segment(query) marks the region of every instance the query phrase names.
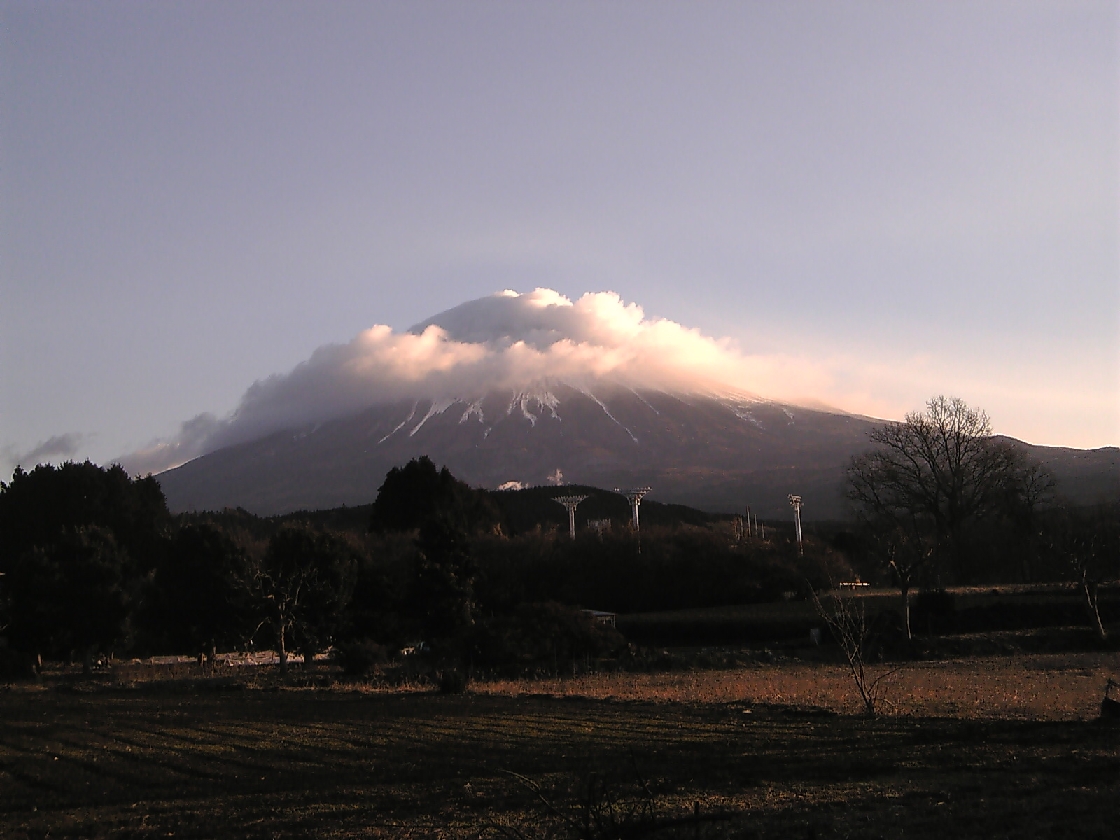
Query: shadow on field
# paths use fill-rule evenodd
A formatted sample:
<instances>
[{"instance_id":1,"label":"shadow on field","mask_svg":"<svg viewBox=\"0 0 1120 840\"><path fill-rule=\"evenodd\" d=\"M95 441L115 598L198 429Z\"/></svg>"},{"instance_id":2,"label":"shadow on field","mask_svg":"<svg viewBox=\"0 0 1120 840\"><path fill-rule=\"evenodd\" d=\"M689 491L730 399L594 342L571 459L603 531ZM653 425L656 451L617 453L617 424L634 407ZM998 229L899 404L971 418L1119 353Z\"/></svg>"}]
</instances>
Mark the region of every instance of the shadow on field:
<instances>
[{"instance_id":1,"label":"shadow on field","mask_svg":"<svg viewBox=\"0 0 1120 840\"><path fill-rule=\"evenodd\" d=\"M613 800L620 819L648 803L668 831L713 837L953 836L957 837L1110 836L1120 789L1120 728L1093 723L978 722L949 719L864 719L767 706L658 704L535 697L241 690L180 693L163 689L82 693L12 692L0 695L0 835L7 837L289 837L578 836L579 815ZM547 813L546 802L576 822ZM714 819L689 822L697 809Z\"/></svg>"}]
</instances>

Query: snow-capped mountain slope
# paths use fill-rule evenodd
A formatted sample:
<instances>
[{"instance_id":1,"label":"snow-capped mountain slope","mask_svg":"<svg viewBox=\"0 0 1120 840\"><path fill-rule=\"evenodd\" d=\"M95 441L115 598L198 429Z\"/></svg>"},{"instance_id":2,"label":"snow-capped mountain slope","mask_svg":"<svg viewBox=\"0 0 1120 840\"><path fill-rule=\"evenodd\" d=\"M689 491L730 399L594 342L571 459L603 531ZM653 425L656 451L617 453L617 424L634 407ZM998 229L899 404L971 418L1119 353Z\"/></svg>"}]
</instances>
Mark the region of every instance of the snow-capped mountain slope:
<instances>
[{"instance_id":1,"label":"snow-capped mountain slope","mask_svg":"<svg viewBox=\"0 0 1120 840\"><path fill-rule=\"evenodd\" d=\"M173 509L209 509L239 505L263 513L371 502L387 470L423 453L474 485L495 488L508 481L543 485L559 471L565 481L608 487L652 485L658 498L709 508L735 510L746 504L771 515L781 511L787 494L794 491L816 501L818 515L839 513L837 483L848 456L864 448L871 421L864 418L796 408L745 398L689 395L606 386L595 389L555 382L528 388L466 396L455 400L401 400L316 426L277 433L204 456L159 476Z\"/></svg>"},{"instance_id":2,"label":"snow-capped mountain slope","mask_svg":"<svg viewBox=\"0 0 1120 840\"><path fill-rule=\"evenodd\" d=\"M766 372L731 344L665 319L647 318L641 308L610 293L588 294L573 302L546 288L526 294L504 292L457 306L400 333L384 325L371 327L346 344L322 346L292 371L254 382L228 417L200 415L184 423L178 436L121 459L132 473L157 472L173 510L236 507L267 513L372 502L387 470L424 454L472 484L492 488L511 482L533 485L555 478L604 488L652 485L655 498L715 510L738 511L747 505L764 517L787 514L786 496L802 495L807 519L840 516L842 471L852 455L866 450L874 419L765 400L748 392L766 381ZM1109 488L1116 483L1116 457L1103 450L1080 461L1066 457L1082 485ZM1039 450L1052 459L1072 450Z\"/></svg>"},{"instance_id":3,"label":"snow-capped mountain slope","mask_svg":"<svg viewBox=\"0 0 1120 840\"><path fill-rule=\"evenodd\" d=\"M402 400L318 425L275 433L259 440L218 450L158 476L173 510L210 509L239 506L261 514L369 503L389 470L423 454L471 484L494 489L510 481L531 485L562 481L609 488L652 485L652 498L718 511L740 511L748 503L759 516L788 516L787 494L802 495L808 520L843 516L842 472L851 456L866 450L873 419L729 396L701 396L605 387L594 390L557 383L510 391L494 391L453 400ZM1087 502L1116 490L1120 461L1116 448L1090 451L1029 447L1033 456L1046 462L1068 494Z\"/></svg>"}]
</instances>

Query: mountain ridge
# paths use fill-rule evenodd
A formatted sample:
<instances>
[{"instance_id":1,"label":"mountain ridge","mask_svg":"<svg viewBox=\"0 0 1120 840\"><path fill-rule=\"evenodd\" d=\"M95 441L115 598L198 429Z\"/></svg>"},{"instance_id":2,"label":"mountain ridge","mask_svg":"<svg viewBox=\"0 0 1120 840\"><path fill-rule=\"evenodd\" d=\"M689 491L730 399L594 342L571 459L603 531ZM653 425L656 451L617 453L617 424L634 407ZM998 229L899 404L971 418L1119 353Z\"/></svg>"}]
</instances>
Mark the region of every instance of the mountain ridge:
<instances>
[{"instance_id":1,"label":"mountain ridge","mask_svg":"<svg viewBox=\"0 0 1120 840\"><path fill-rule=\"evenodd\" d=\"M868 433L885 422L857 415L784 404L742 394L693 393L634 388L618 384L538 380L522 388L498 389L459 398L397 399L342 418L275 433L209 453L158 476L172 510L200 510L239 506L258 514L276 514L368 503L374 498L387 470L425 454L469 484L493 490L510 481L526 486L549 484L549 479L600 487L652 486L652 498L715 512L742 511L747 504L760 516L788 515L786 496L793 492L804 497L806 519L835 519L844 516L843 470L852 455L869 449ZM1120 449L1079 450L1023 444L1031 455L1044 462L1078 501L1088 502L1120 489Z\"/></svg>"}]
</instances>

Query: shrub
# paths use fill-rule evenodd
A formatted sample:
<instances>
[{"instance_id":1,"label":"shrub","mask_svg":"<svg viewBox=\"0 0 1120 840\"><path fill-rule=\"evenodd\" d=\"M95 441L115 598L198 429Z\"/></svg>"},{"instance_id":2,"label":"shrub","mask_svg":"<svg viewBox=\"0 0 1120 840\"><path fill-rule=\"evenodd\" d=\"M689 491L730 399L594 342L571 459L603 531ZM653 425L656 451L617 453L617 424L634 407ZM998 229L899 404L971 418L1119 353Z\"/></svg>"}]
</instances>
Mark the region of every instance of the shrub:
<instances>
[{"instance_id":1,"label":"shrub","mask_svg":"<svg viewBox=\"0 0 1120 840\"><path fill-rule=\"evenodd\" d=\"M956 607L954 595L942 589L939 590L923 590L913 596L910 609L911 626L918 630L922 630L929 634L951 630Z\"/></svg>"},{"instance_id":2,"label":"shrub","mask_svg":"<svg viewBox=\"0 0 1120 840\"><path fill-rule=\"evenodd\" d=\"M346 675L364 677L372 673L378 666L388 661L388 651L386 647L369 639L360 639L343 644L335 649L335 657Z\"/></svg>"},{"instance_id":3,"label":"shrub","mask_svg":"<svg viewBox=\"0 0 1120 840\"><path fill-rule=\"evenodd\" d=\"M546 668L554 672L586 660L614 654L626 648L626 642L614 627L599 622L579 608L551 602L522 604L510 615L495 617L477 625L471 639L476 663L489 667L505 668L509 666Z\"/></svg>"},{"instance_id":4,"label":"shrub","mask_svg":"<svg viewBox=\"0 0 1120 840\"><path fill-rule=\"evenodd\" d=\"M438 687L441 694L461 694L465 692L470 681L468 674L456 667L452 667L441 671L438 675L437 680Z\"/></svg>"},{"instance_id":5,"label":"shrub","mask_svg":"<svg viewBox=\"0 0 1120 840\"><path fill-rule=\"evenodd\" d=\"M6 647L0 647L0 680L11 680L34 679L39 675L39 661L36 655L10 649Z\"/></svg>"}]
</instances>

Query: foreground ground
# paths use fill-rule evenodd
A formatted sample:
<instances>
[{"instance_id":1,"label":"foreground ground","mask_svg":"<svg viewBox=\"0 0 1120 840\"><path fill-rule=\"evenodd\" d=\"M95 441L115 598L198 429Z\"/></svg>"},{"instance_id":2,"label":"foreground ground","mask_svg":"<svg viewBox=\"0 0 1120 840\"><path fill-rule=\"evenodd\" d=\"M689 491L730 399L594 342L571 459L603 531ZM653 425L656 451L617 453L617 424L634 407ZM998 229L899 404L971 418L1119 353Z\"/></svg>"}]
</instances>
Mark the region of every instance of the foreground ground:
<instances>
[{"instance_id":1,"label":"foreground ground","mask_svg":"<svg viewBox=\"0 0 1120 840\"><path fill-rule=\"evenodd\" d=\"M585 677L575 681L483 684L463 696L341 688L299 689L259 682L256 688L220 681L185 684L18 686L0 694L0 837L542 837L596 835L596 826L611 821L632 829L651 817L664 823L702 816L655 837L1114 837L1120 813L1120 728L1095 721L1105 677L1120 670L1117 654L1073 654L916 664L894 676L894 714L873 720L842 713L859 708L832 667L791 664L675 674Z\"/></svg>"}]
</instances>

